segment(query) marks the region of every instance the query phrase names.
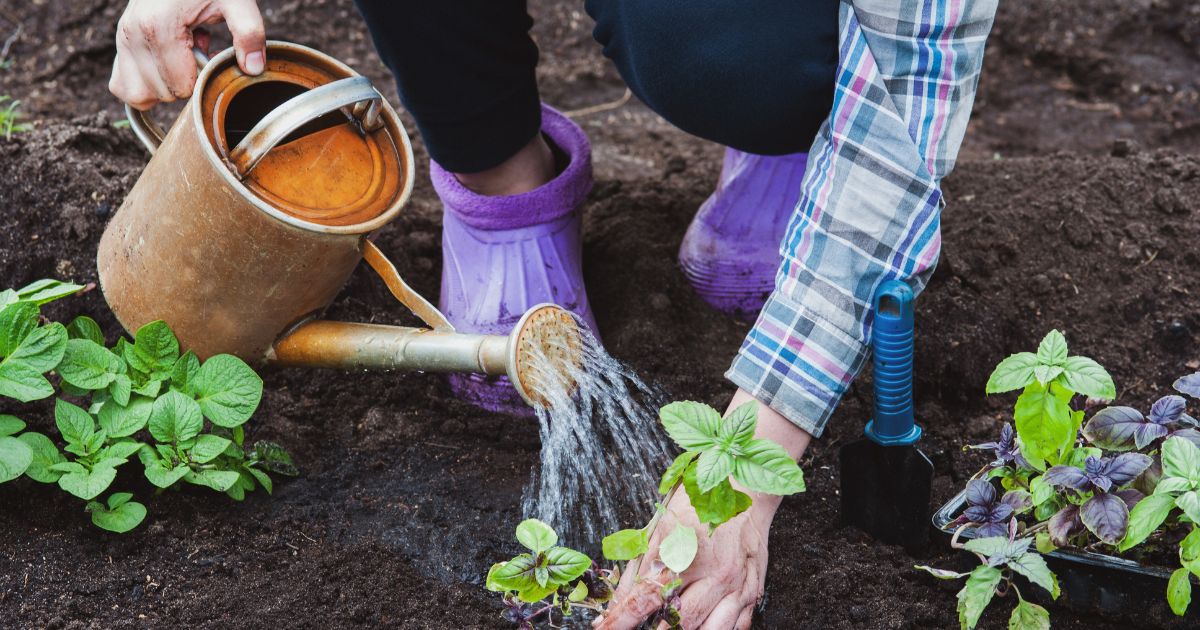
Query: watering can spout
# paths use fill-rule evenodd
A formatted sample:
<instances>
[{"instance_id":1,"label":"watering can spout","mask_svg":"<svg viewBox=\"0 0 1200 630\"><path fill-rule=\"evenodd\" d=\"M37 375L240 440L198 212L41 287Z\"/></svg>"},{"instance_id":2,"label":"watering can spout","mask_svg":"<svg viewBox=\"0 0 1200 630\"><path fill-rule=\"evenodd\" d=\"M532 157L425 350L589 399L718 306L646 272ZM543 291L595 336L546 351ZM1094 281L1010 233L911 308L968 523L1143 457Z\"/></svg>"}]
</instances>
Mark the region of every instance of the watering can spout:
<instances>
[{"instance_id":1,"label":"watering can spout","mask_svg":"<svg viewBox=\"0 0 1200 630\"><path fill-rule=\"evenodd\" d=\"M349 369L391 369L436 372L470 372L508 377L521 397L532 406L548 407L559 394L571 394L577 384L572 376L582 363L583 336L579 323L571 313L553 304L542 304L527 310L508 336L469 334L444 330L318 320L303 323L280 339L268 355L269 362L280 366Z\"/></svg>"}]
</instances>

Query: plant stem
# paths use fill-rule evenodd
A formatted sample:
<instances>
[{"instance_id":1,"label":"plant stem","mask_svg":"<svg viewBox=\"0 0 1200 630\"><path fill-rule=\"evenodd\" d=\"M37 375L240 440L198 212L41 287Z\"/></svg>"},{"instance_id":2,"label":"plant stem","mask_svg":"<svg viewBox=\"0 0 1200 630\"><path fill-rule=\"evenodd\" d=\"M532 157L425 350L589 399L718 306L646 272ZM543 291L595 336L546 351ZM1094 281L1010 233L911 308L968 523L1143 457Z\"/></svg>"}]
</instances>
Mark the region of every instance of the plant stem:
<instances>
[{"instance_id":1,"label":"plant stem","mask_svg":"<svg viewBox=\"0 0 1200 630\"><path fill-rule=\"evenodd\" d=\"M661 503L662 508L657 510L652 518L645 528L647 531L647 539L651 538L656 530L661 520L663 515L668 509L667 507L681 486L682 480L675 483L665 496ZM626 572L631 573L636 577L638 573L640 561L645 554L629 561L626 566Z\"/></svg>"}]
</instances>

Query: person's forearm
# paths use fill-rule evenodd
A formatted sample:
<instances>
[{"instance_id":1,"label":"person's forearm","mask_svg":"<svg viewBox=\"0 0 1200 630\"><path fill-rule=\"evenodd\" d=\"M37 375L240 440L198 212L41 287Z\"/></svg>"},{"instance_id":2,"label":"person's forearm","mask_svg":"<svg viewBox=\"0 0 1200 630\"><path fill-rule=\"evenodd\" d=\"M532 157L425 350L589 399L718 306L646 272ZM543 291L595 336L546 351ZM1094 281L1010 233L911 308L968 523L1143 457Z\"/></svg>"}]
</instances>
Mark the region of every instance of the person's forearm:
<instances>
[{"instance_id":1,"label":"person's forearm","mask_svg":"<svg viewBox=\"0 0 1200 630\"><path fill-rule=\"evenodd\" d=\"M795 424L762 402L756 401L746 390L738 389L734 395L725 414L746 403L752 401L757 403L757 423L755 438L769 439L781 445L793 459L798 461L805 451L812 439L812 435L800 428ZM751 492L739 487L738 489L749 494L752 498L754 506L761 510L767 510L773 513L782 500L781 496Z\"/></svg>"}]
</instances>

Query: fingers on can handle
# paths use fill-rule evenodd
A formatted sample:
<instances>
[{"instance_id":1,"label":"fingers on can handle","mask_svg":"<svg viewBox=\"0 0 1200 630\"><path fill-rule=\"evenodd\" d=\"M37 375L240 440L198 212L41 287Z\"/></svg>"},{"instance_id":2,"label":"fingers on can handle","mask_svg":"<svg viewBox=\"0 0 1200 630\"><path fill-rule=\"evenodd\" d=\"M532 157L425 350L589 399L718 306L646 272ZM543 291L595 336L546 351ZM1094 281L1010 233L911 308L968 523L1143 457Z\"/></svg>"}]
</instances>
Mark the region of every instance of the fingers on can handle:
<instances>
[{"instance_id":1,"label":"fingers on can handle","mask_svg":"<svg viewBox=\"0 0 1200 630\"><path fill-rule=\"evenodd\" d=\"M265 29L262 17L255 0L224 0L221 4L222 14L231 33L237 59L240 67L246 74L257 75L265 69L265 50L266 46Z\"/></svg>"}]
</instances>

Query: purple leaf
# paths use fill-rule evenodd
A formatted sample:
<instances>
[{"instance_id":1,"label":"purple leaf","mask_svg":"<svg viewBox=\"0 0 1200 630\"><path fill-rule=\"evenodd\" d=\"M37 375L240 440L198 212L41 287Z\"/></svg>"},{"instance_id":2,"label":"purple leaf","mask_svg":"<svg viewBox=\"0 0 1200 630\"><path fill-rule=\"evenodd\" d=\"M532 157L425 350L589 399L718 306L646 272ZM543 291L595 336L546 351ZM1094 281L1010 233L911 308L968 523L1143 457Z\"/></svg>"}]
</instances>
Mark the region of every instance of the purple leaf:
<instances>
[{"instance_id":1,"label":"purple leaf","mask_svg":"<svg viewBox=\"0 0 1200 630\"><path fill-rule=\"evenodd\" d=\"M1193 398L1200 398L1200 371L1177 379L1173 385L1174 389Z\"/></svg>"},{"instance_id":2,"label":"purple leaf","mask_svg":"<svg viewBox=\"0 0 1200 630\"><path fill-rule=\"evenodd\" d=\"M972 505L965 510L963 515L969 522L978 523L985 523L990 522L991 511L990 506L978 505Z\"/></svg>"},{"instance_id":3,"label":"purple leaf","mask_svg":"<svg viewBox=\"0 0 1200 630\"><path fill-rule=\"evenodd\" d=\"M1050 468L1042 475L1046 482L1054 486L1071 488L1080 491L1085 491L1090 488L1091 484L1086 474L1075 466L1059 465Z\"/></svg>"},{"instance_id":4,"label":"purple leaf","mask_svg":"<svg viewBox=\"0 0 1200 630\"><path fill-rule=\"evenodd\" d=\"M1107 462L1102 474L1112 481L1113 485L1117 487L1123 486L1130 482L1143 472L1153 463L1153 459L1147 455L1139 453L1125 453L1114 458Z\"/></svg>"},{"instance_id":5,"label":"purple leaf","mask_svg":"<svg viewBox=\"0 0 1200 630\"><path fill-rule=\"evenodd\" d=\"M1185 428L1172 432L1169 437L1181 437L1191 442L1198 447L1200 447L1200 431L1193 428Z\"/></svg>"},{"instance_id":6,"label":"purple leaf","mask_svg":"<svg viewBox=\"0 0 1200 630\"><path fill-rule=\"evenodd\" d=\"M1117 543L1125 534L1128 522L1129 510L1124 500L1116 495L1105 493L1098 493L1081 506L1079 514L1084 525L1099 538L1106 543L1113 544Z\"/></svg>"},{"instance_id":7,"label":"purple leaf","mask_svg":"<svg viewBox=\"0 0 1200 630\"><path fill-rule=\"evenodd\" d=\"M1098 412L1091 418L1082 431L1085 438L1094 445L1104 449L1121 451L1130 450L1135 447L1135 430L1147 422L1142 414L1132 407L1108 407Z\"/></svg>"},{"instance_id":8,"label":"purple leaf","mask_svg":"<svg viewBox=\"0 0 1200 630\"><path fill-rule=\"evenodd\" d=\"M994 505L988 519L991 522L1006 522L1012 517L1014 510L1012 506L1006 503L999 502Z\"/></svg>"},{"instance_id":9,"label":"purple leaf","mask_svg":"<svg viewBox=\"0 0 1200 630\"><path fill-rule=\"evenodd\" d=\"M1143 423L1135 428L1133 436L1136 449L1144 449L1156 440L1165 437L1169 432L1168 427L1162 424L1150 423Z\"/></svg>"},{"instance_id":10,"label":"purple leaf","mask_svg":"<svg viewBox=\"0 0 1200 630\"><path fill-rule=\"evenodd\" d=\"M1022 490L1013 490L1008 492L1001 498L1001 502L1010 506L1014 513L1022 513L1032 508L1032 498L1029 492Z\"/></svg>"},{"instance_id":11,"label":"purple leaf","mask_svg":"<svg viewBox=\"0 0 1200 630\"><path fill-rule=\"evenodd\" d=\"M975 529L976 536L980 538L1000 536L1007 536L1008 531L1006 522L989 522L980 525Z\"/></svg>"},{"instance_id":12,"label":"purple leaf","mask_svg":"<svg viewBox=\"0 0 1200 630\"><path fill-rule=\"evenodd\" d=\"M1186 407L1186 402L1183 397L1176 395L1168 395L1161 398L1152 405L1150 412L1150 421L1159 425L1171 424L1179 421L1184 414Z\"/></svg>"},{"instance_id":13,"label":"purple leaf","mask_svg":"<svg viewBox=\"0 0 1200 630\"><path fill-rule=\"evenodd\" d=\"M996 500L996 489L991 483L985 480L976 479L968 482L967 489L966 498L969 504L974 505L990 507Z\"/></svg>"},{"instance_id":14,"label":"purple leaf","mask_svg":"<svg viewBox=\"0 0 1200 630\"><path fill-rule=\"evenodd\" d=\"M1069 547L1069 539L1083 531L1085 527L1079 517L1079 507L1072 504L1064 507L1050 518L1047 525L1052 541L1057 547Z\"/></svg>"},{"instance_id":15,"label":"purple leaf","mask_svg":"<svg viewBox=\"0 0 1200 630\"><path fill-rule=\"evenodd\" d=\"M1125 503L1128 509L1132 510L1136 504L1146 496L1138 490L1130 488L1130 489L1119 490L1113 493L1116 496L1122 499Z\"/></svg>"},{"instance_id":16,"label":"purple leaf","mask_svg":"<svg viewBox=\"0 0 1200 630\"><path fill-rule=\"evenodd\" d=\"M1133 487L1145 495L1152 494L1163 476L1160 458L1156 455L1152 457L1152 464L1133 482ZM1200 437L1199 432L1196 437Z\"/></svg>"}]
</instances>

